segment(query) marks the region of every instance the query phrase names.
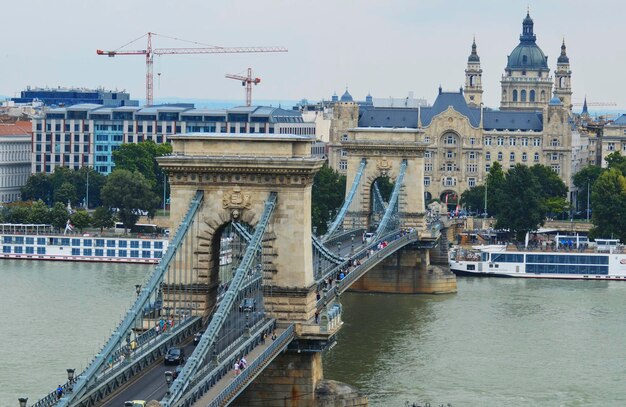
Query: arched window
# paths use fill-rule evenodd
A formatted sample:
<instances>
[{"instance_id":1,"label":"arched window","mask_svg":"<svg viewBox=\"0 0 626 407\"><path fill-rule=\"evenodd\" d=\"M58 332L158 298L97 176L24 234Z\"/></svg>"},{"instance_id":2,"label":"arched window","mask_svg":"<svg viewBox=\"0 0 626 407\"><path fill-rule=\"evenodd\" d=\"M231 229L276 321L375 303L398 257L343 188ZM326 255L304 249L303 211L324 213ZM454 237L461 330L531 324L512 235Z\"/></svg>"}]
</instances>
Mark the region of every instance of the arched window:
<instances>
[{"instance_id":1,"label":"arched window","mask_svg":"<svg viewBox=\"0 0 626 407\"><path fill-rule=\"evenodd\" d=\"M472 74L469 78L469 85L470 87L474 87L475 85L475 76L473 75Z\"/></svg>"},{"instance_id":2,"label":"arched window","mask_svg":"<svg viewBox=\"0 0 626 407\"><path fill-rule=\"evenodd\" d=\"M498 153L497 157L498 161L502 161L503 157L503 153L502 152L498 152Z\"/></svg>"},{"instance_id":3,"label":"arched window","mask_svg":"<svg viewBox=\"0 0 626 407\"><path fill-rule=\"evenodd\" d=\"M537 162L539 161L539 153L537 152L535 153L534 154L534 161Z\"/></svg>"},{"instance_id":4,"label":"arched window","mask_svg":"<svg viewBox=\"0 0 626 407\"><path fill-rule=\"evenodd\" d=\"M522 102L526 102L526 90L521 90L521 100Z\"/></svg>"},{"instance_id":5,"label":"arched window","mask_svg":"<svg viewBox=\"0 0 626 407\"><path fill-rule=\"evenodd\" d=\"M517 102L518 98L518 94L517 90L513 90L513 102Z\"/></svg>"},{"instance_id":6,"label":"arched window","mask_svg":"<svg viewBox=\"0 0 626 407\"><path fill-rule=\"evenodd\" d=\"M567 78L563 77L560 77L559 82L559 87L561 88L565 88L565 79Z\"/></svg>"},{"instance_id":7,"label":"arched window","mask_svg":"<svg viewBox=\"0 0 626 407\"><path fill-rule=\"evenodd\" d=\"M524 152L522 154L522 161L525 161L523 162L527 161L527 154L528 153Z\"/></svg>"},{"instance_id":8,"label":"arched window","mask_svg":"<svg viewBox=\"0 0 626 407\"><path fill-rule=\"evenodd\" d=\"M507 101L507 91L505 90L503 90L502 97L502 101Z\"/></svg>"},{"instance_id":9,"label":"arched window","mask_svg":"<svg viewBox=\"0 0 626 407\"><path fill-rule=\"evenodd\" d=\"M512 152L510 154L510 161L513 162L515 161L515 154L516 153Z\"/></svg>"},{"instance_id":10,"label":"arched window","mask_svg":"<svg viewBox=\"0 0 626 407\"><path fill-rule=\"evenodd\" d=\"M529 101L531 102L535 102L535 90L530 90L529 97Z\"/></svg>"},{"instance_id":11,"label":"arched window","mask_svg":"<svg viewBox=\"0 0 626 407\"><path fill-rule=\"evenodd\" d=\"M541 102L545 102L546 100L545 92L543 89L540 94L540 100Z\"/></svg>"}]
</instances>

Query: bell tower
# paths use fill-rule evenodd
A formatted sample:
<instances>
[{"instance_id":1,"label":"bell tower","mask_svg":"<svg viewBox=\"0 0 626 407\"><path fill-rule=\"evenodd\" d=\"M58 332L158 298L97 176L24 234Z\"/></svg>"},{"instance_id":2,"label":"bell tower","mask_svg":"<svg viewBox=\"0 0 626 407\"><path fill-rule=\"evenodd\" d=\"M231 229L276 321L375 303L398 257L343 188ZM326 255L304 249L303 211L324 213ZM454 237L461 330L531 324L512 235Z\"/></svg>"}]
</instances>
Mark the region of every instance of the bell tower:
<instances>
[{"instance_id":1,"label":"bell tower","mask_svg":"<svg viewBox=\"0 0 626 407\"><path fill-rule=\"evenodd\" d=\"M560 56L558 57L557 66L555 73L555 96L558 97L565 107L571 112L572 108L571 97L572 97L571 80L571 72L569 63L569 59L566 53L566 46L563 39Z\"/></svg>"},{"instance_id":2,"label":"bell tower","mask_svg":"<svg viewBox=\"0 0 626 407\"><path fill-rule=\"evenodd\" d=\"M468 58L467 67L465 74L466 79L465 82L464 94L467 104L471 107L479 107L482 102L482 95L483 91L482 86L482 70L480 64L480 59L476 50L476 43L474 37L471 54Z\"/></svg>"}]
</instances>

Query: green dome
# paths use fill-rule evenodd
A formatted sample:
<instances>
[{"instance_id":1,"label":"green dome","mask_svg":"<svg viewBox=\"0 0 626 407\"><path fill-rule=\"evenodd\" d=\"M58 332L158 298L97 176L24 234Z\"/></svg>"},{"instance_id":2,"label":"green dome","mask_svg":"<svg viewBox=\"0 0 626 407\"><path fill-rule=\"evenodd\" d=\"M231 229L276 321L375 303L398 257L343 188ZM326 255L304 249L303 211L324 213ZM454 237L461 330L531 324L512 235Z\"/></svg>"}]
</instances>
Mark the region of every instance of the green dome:
<instances>
[{"instance_id":1,"label":"green dome","mask_svg":"<svg viewBox=\"0 0 626 407\"><path fill-rule=\"evenodd\" d=\"M507 70L544 70L549 71L547 63L547 58L541 49L536 45L536 36L533 32L533 26L534 24L532 19L528 13L526 17L523 21L523 30L520 36L520 43L511 53L508 57Z\"/></svg>"}]
</instances>

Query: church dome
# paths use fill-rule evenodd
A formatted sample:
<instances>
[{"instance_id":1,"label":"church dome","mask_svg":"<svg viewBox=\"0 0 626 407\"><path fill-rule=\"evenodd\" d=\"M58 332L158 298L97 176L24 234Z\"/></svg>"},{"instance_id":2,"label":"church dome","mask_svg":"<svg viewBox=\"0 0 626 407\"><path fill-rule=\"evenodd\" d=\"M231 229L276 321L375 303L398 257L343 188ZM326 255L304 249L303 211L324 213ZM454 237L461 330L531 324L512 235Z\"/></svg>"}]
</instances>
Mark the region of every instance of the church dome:
<instances>
[{"instance_id":1,"label":"church dome","mask_svg":"<svg viewBox=\"0 0 626 407\"><path fill-rule=\"evenodd\" d=\"M520 37L520 43L511 53L508 57L507 70L549 70L547 63L547 58L541 49L536 45L536 36L533 32L533 26L534 24L532 19L528 13L526 17L523 21L523 31Z\"/></svg>"},{"instance_id":2,"label":"church dome","mask_svg":"<svg viewBox=\"0 0 626 407\"><path fill-rule=\"evenodd\" d=\"M552 106L561 106L563 105L560 99L555 95L556 96L553 96L549 102L549 105Z\"/></svg>"},{"instance_id":3,"label":"church dome","mask_svg":"<svg viewBox=\"0 0 626 407\"><path fill-rule=\"evenodd\" d=\"M351 95L348 91L347 88L346 90L342 96L341 97L340 101L343 102L353 102L353 99Z\"/></svg>"}]
</instances>

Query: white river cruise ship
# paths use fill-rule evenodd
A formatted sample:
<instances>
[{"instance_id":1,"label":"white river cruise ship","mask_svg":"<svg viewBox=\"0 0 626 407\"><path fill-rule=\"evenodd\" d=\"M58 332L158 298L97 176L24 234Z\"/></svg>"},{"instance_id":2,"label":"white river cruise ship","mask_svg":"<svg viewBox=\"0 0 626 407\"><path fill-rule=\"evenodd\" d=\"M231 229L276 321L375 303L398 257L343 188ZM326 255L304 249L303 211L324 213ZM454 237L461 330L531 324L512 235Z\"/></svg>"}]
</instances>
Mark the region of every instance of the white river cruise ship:
<instances>
[{"instance_id":1,"label":"white river cruise ship","mask_svg":"<svg viewBox=\"0 0 626 407\"><path fill-rule=\"evenodd\" d=\"M113 234L109 235L102 235L90 233L78 234L63 234L55 233L52 225L18 224L0 224L0 258L9 259L80 261L101 262L145 263L158 263L166 251L168 244L168 239L164 236L159 235L135 236Z\"/></svg>"}]
</instances>

